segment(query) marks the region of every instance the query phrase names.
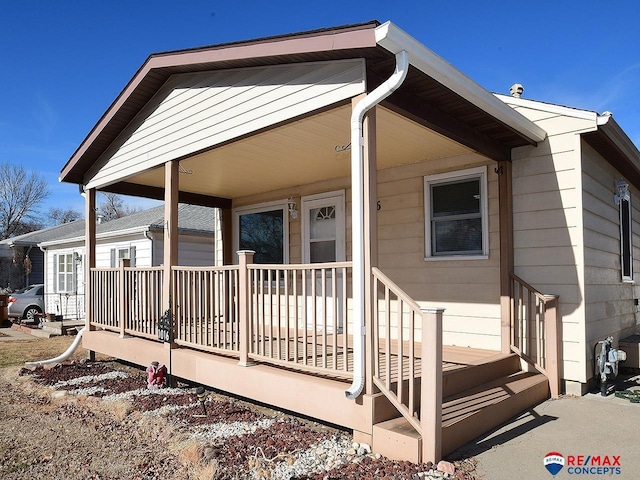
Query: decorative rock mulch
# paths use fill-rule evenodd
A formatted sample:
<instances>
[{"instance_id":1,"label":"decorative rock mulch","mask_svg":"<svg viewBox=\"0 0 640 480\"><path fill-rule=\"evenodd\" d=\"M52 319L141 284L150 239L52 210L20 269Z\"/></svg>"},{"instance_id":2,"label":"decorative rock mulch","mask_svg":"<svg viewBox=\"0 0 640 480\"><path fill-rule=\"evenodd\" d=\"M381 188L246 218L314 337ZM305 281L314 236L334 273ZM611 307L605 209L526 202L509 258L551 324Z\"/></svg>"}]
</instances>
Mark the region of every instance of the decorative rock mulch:
<instances>
[{"instance_id":1,"label":"decorative rock mulch","mask_svg":"<svg viewBox=\"0 0 640 480\"><path fill-rule=\"evenodd\" d=\"M146 389L146 376L143 371L113 363L74 362L49 368L21 369L20 375L30 375L36 383L48 386L61 394L68 394L110 401L129 401L128 410L169 420L179 431L200 442L200 456L203 461L216 464L216 478L229 478L321 480L385 478L390 479L436 479L475 480L475 465L466 460L454 463L442 462L436 466L430 463L419 465L408 462L393 461L372 453L369 445L354 443L348 433L274 411L256 407L240 400L208 392L204 407L198 400L194 388L184 385L180 388ZM73 415L73 406L63 406L65 416Z\"/></svg>"}]
</instances>

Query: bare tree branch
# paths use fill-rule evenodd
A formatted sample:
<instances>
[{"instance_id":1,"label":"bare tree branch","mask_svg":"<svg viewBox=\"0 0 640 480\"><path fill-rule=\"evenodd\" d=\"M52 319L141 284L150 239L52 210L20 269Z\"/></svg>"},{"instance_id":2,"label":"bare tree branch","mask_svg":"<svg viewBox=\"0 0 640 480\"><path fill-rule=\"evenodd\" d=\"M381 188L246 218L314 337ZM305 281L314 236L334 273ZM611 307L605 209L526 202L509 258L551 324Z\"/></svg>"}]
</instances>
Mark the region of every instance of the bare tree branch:
<instances>
[{"instance_id":1,"label":"bare tree branch","mask_svg":"<svg viewBox=\"0 0 640 480\"><path fill-rule=\"evenodd\" d=\"M59 225L72 222L83 218L83 214L71 208L65 209L55 207L49 208L48 216L50 220L50 225Z\"/></svg>"},{"instance_id":2,"label":"bare tree branch","mask_svg":"<svg viewBox=\"0 0 640 480\"><path fill-rule=\"evenodd\" d=\"M37 207L50 195L45 180L35 171L28 172L20 165L14 165L3 162L0 166L0 239L4 239L41 228L41 222L38 216Z\"/></svg>"},{"instance_id":3,"label":"bare tree branch","mask_svg":"<svg viewBox=\"0 0 640 480\"><path fill-rule=\"evenodd\" d=\"M122 198L117 194L106 192L101 192L104 201L99 205L98 214L102 216L102 221L107 221L126 216L141 210L141 208L124 204Z\"/></svg>"}]
</instances>

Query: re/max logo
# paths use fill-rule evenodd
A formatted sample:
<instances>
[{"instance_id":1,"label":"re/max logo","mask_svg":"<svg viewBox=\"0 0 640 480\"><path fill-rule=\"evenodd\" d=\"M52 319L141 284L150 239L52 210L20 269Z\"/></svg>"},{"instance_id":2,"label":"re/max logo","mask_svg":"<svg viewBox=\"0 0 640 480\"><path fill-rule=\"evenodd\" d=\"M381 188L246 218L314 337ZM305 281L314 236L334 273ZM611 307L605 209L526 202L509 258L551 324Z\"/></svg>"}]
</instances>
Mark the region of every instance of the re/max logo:
<instances>
[{"instance_id":1,"label":"re/max logo","mask_svg":"<svg viewBox=\"0 0 640 480\"><path fill-rule=\"evenodd\" d=\"M621 466L620 461L620 456L611 455L613 456L606 455L604 456L589 456L577 455L579 456L568 455L566 458L567 466Z\"/></svg>"}]
</instances>

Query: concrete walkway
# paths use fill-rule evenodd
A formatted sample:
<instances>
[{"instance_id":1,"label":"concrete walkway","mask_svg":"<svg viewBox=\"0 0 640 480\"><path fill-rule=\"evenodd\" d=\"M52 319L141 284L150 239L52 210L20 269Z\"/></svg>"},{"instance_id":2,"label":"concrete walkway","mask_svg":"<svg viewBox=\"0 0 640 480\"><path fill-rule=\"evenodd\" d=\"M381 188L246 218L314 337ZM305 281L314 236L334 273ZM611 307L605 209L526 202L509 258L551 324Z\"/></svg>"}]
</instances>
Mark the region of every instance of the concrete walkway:
<instances>
[{"instance_id":1,"label":"concrete walkway","mask_svg":"<svg viewBox=\"0 0 640 480\"><path fill-rule=\"evenodd\" d=\"M0 341L19 340L24 340L33 339L34 337L33 335L14 329L10 327L0 327Z\"/></svg>"},{"instance_id":2,"label":"concrete walkway","mask_svg":"<svg viewBox=\"0 0 640 480\"><path fill-rule=\"evenodd\" d=\"M475 456L478 461L477 471L488 480L532 480L553 478L544 465L544 457L551 452L561 453L566 465L556 474L556 479L640 479L640 403L631 403L628 399L617 398L613 393L604 398L598 392L581 397L566 397L545 402L478 440L463 447L456 452L456 456ZM631 389L640 389L640 376L621 377L616 388L620 390ZM604 470L604 467L620 468L613 470ZM602 469L594 468L599 463ZM590 467L585 469L585 463Z\"/></svg>"}]
</instances>

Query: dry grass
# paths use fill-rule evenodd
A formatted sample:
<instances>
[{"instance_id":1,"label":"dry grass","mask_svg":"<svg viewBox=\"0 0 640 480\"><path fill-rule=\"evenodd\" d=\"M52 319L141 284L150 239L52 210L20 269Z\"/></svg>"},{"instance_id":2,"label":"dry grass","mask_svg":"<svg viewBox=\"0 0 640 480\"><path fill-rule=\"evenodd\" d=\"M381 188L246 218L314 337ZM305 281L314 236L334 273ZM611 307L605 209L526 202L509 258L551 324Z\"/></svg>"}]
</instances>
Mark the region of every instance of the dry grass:
<instances>
[{"instance_id":1,"label":"dry grass","mask_svg":"<svg viewBox=\"0 0 640 480\"><path fill-rule=\"evenodd\" d=\"M58 337L44 338L35 337L25 340L4 340L0 342L0 368L20 366L23 366L25 362L46 360L57 356L65 352L74 340L74 336L56 336ZM71 356L68 360L81 360L87 358L89 352L80 345ZM97 360L107 360L109 357L97 355Z\"/></svg>"}]
</instances>

